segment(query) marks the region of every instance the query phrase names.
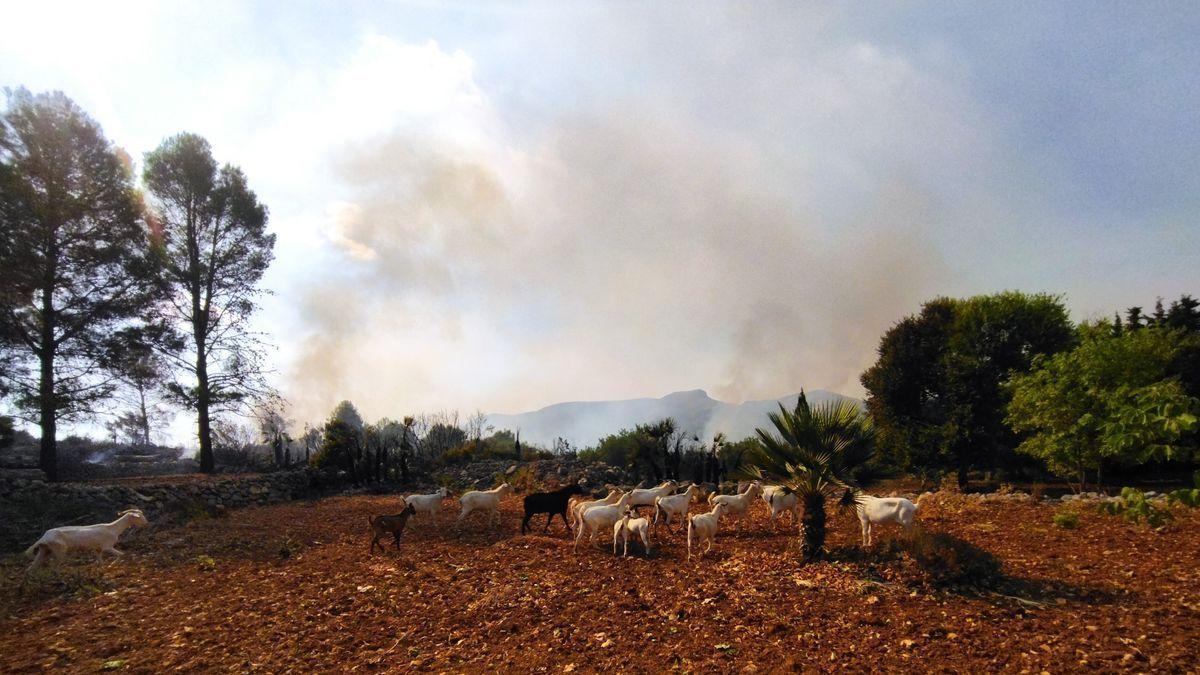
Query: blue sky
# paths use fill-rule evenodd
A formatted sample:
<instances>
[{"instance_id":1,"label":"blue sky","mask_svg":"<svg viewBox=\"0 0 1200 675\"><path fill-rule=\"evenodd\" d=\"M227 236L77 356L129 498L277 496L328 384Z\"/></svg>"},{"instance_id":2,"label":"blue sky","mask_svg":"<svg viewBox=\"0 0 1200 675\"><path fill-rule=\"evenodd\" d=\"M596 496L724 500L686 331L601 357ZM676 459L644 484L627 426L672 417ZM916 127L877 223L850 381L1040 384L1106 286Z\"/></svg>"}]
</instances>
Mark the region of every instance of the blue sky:
<instances>
[{"instance_id":1,"label":"blue sky","mask_svg":"<svg viewBox=\"0 0 1200 675\"><path fill-rule=\"evenodd\" d=\"M871 361L880 332L933 296L1015 289L1062 293L1077 320L1200 290L1200 203L1200 7L1193 3L873 3L858 4L580 3L51 3L5 3L6 38L0 45L0 85L64 90L101 122L112 141L139 157L168 135L186 129L209 137L219 160L241 165L270 210L280 244L260 325L276 337L278 380L301 420L319 419L341 398L356 401L368 419L441 408L517 411L564 400L645 396L700 387L727 401L780 396L806 386L858 394L857 374Z\"/></svg>"}]
</instances>

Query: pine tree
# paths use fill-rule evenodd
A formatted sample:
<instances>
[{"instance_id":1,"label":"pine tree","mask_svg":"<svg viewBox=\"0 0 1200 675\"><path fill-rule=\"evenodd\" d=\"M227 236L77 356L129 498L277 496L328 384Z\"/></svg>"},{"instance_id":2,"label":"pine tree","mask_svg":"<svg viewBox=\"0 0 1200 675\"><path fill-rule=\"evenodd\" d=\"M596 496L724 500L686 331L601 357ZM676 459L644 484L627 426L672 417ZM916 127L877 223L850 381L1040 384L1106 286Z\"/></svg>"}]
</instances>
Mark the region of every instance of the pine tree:
<instances>
[{"instance_id":1,"label":"pine tree","mask_svg":"<svg viewBox=\"0 0 1200 675\"><path fill-rule=\"evenodd\" d=\"M92 417L98 404L112 393L113 385L105 373L106 344L117 328L138 322L158 286L149 236L127 158L111 146L98 124L66 96L58 92L35 95L23 88L8 92L8 106L0 120L0 243L0 350L1 374L26 418L42 427L39 464L50 480L57 480L57 430L58 422Z\"/></svg>"},{"instance_id":2,"label":"pine tree","mask_svg":"<svg viewBox=\"0 0 1200 675\"><path fill-rule=\"evenodd\" d=\"M171 301L165 304L165 311L190 335L190 357L177 363L193 380L170 387L177 400L197 412L201 471L210 472L215 469L211 426L214 414L272 394L264 379L262 344L247 324L257 306L256 300L264 291L257 286L273 258L275 235L266 232L267 210L249 188L243 171L230 165L218 168L207 140L194 134L183 133L165 140L155 151L146 154L144 180L154 200L164 239L166 276L172 288Z\"/></svg>"},{"instance_id":3,"label":"pine tree","mask_svg":"<svg viewBox=\"0 0 1200 675\"><path fill-rule=\"evenodd\" d=\"M1200 332L1200 302L1188 294L1184 294L1176 301L1172 302L1167 315L1167 323L1170 327L1184 330L1190 332Z\"/></svg>"},{"instance_id":4,"label":"pine tree","mask_svg":"<svg viewBox=\"0 0 1200 675\"><path fill-rule=\"evenodd\" d=\"M1126 322L1127 328L1131 331L1133 331L1143 327L1143 322L1142 307L1138 306L1131 306L1126 311Z\"/></svg>"},{"instance_id":5,"label":"pine tree","mask_svg":"<svg viewBox=\"0 0 1200 675\"><path fill-rule=\"evenodd\" d=\"M1147 323L1152 323L1152 325L1161 327L1166 325L1166 313L1164 309L1161 296L1156 299L1154 312L1152 316L1152 320Z\"/></svg>"}]
</instances>

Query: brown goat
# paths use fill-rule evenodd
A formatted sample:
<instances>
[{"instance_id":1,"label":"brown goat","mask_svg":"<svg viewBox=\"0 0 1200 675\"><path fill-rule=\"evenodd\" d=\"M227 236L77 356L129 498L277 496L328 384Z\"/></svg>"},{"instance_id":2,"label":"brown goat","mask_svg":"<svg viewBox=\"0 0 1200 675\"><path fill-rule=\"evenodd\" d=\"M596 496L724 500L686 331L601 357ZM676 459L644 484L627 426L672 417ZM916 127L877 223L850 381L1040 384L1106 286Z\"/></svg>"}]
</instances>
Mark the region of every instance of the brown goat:
<instances>
[{"instance_id":1,"label":"brown goat","mask_svg":"<svg viewBox=\"0 0 1200 675\"><path fill-rule=\"evenodd\" d=\"M395 545L398 551L400 547L400 537L409 518L416 512L413 504L409 504L399 515L384 515L368 518L373 535L370 550L372 554L377 544L382 552L386 549L378 541L390 534L394 536Z\"/></svg>"}]
</instances>

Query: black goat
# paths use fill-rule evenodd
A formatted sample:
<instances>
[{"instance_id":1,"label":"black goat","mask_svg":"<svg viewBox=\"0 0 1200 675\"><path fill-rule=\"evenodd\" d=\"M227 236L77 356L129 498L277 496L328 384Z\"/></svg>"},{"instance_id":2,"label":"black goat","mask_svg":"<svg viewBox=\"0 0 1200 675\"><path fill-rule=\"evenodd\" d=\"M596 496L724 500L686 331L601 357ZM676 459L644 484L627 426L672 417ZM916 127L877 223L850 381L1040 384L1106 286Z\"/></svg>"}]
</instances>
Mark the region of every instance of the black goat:
<instances>
[{"instance_id":1,"label":"black goat","mask_svg":"<svg viewBox=\"0 0 1200 675\"><path fill-rule=\"evenodd\" d=\"M524 517L521 528L521 533L525 534L530 520L535 514L544 513L549 514L543 532L547 532L554 514L560 515L569 534L572 529L567 518L568 501L571 496L583 494L584 490L577 482L553 492L533 493L524 498Z\"/></svg>"}]
</instances>

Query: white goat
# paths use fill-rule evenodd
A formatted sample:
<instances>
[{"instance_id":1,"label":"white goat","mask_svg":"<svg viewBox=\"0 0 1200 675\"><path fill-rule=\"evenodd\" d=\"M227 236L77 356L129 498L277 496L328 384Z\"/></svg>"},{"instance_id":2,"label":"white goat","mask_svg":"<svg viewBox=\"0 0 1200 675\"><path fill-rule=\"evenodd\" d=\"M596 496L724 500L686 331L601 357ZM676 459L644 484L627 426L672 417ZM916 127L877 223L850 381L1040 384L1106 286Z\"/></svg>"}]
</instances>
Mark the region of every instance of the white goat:
<instances>
[{"instance_id":1,"label":"white goat","mask_svg":"<svg viewBox=\"0 0 1200 675\"><path fill-rule=\"evenodd\" d=\"M678 517L681 524L685 522L690 505L698 495L699 488L694 484L688 487L684 492L678 494L660 497L655 500L654 528L657 529L660 515L664 517L665 524L669 532L672 517Z\"/></svg>"},{"instance_id":2,"label":"white goat","mask_svg":"<svg viewBox=\"0 0 1200 675\"><path fill-rule=\"evenodd\" d=\"M778 525L777 516L788 511L791 515L791 522L794 527L797 523L798 517L798 500L795 493L787 491L783 486L773 485L763 487L761 498L767 503L770 510L770 521L777 529Z\"/></svg>"},{"instance_id":3,"label":"white goat","mask_svg":"<svg viewBox=\"0 0 1200 675\"><path fill-rule=\"evenodd\" d=\"M646 517L632 518L633 511L629 510L613 527L613 554L616 555L618 539L622 539L624 546L623 556L628 557L628 544L630 539L640 537L643 543L646 554L650 554L650 520Z\"/></svg>"},{"instance_id":4,"label":"white goat","mask_svg":"<svg viewBox=\"0 0 1200 675\"><path fill-rule=\"evenodd\" d=\"M632 493L624 493L613 505L601 505L590 507L583 512L576 535L573 551L577 552L579 543L583 538L586 531L589 535L589 543L594 542L596 534L602 530L613 527L622 517L628 508Z\"/></svg>"},{"instance_id":5,"label":"white goat","mask_svg":"<svg viewBox=\"0 0 1200 675\"><path fill-rule=\"evenodd\" d=\"M442 502L449 494L447 488L443 487L436 492L429 494L416 494L407 496L402 498L402 507L408 505L412 505L416 514L428 514L435 520L441 509Z\"/></svg>"},{"instance_id":6,"label":"white goat","mask_svg":"<svg viewBox=\"0 0 1200 675\"><path fill-rule=\"evenodd\" d=\"M917 505L907 499L894 497L880 498L867 495L862 495L856 498L856 510L861 523L863 542L863 546L870 546L873 526L891 523L899 523L906 532L911 527L914 516L917 510Z\"/></svg>"},{"instance_id":7,"label":"white goat","mask_svg":"<svg viewBox=\"0 0 1200 675\"><path fill-rule=\"evenodd\" d=\"M673 480L668 480L654 488L645 488L632 490L629 506L635 509L641 506L654 506L656 498L671 495L679 485Z\"/></svg>"},{"instance_id":8,"label":"white goat","mask_svg":"<svg viewBox=\"0 0 1200 675\"><path fill-rule=\"evenodd\" d=\"M739 530L741 529L742 521L745 517L749 507L762 491L762 484L758 481L754 481L747 486L744 492L736 495L728 495L710 496L709 500L710 504L724 504L728 515L737 517Z\"/></svg>"},{"instance_id":9,"label":"white goat","mask_svg":"<svg viewBox=\"0 0 1200 675\"><path fill-rule=\"evenodd\" d=\"M578 501L571 505L570 509L572 526L578 528L580 525L583 512L592 507L597 506L601 506L615 504L622 494L620 490L612 489L606 497L599 499L583 501Z\"/></svg>"},{"instance_id":10,"label":"white goat","mask_svg":"<svg viewBox=\"0 0 1200 675\"><path fill-rule=\"evenodd\" d=\"M689 516L688 522L687 538L688 552L688 561L692 556L693 544L698 549L701 543L705 542L707 546L705 550L699 553L700 557L711 551L716 534L718 530L720 517L725 513L728 508L727 504L723 502L718 502L711 512Z\"/></svg>"},{"instance_id":11,"label":"white goat","mask_svg":"<svg viewBox=\"0 0 1200 675\"><path fill-rule=\"evenodd\" d=\"M121 534L131 527L148 525L148 521L140 509L130 509L122 512L114 522L84 526L65 526L51 529L44 533L41 538L25 551L25 555L35 558L30 567L39 567L49 559L61 556L71 551L95 551L121 556L125 553L114 548Z\"/></svg>"},{"instance_id":12,"label":"white goat","mask_svg":"<svg viewBox=\"0 0 1200 675\"><path fill-rule=\"evenodd\" d=\"M510 484L504 483L497 487L486 491L469 491L463 494L460 499L462 509L455 523L461 523L468 514L478 511L490 512L491 516L488 522L493 525L499 516L499 506L501 497L506 494L512 493L514 489Z\"/></svg>"}]
</instances>

